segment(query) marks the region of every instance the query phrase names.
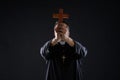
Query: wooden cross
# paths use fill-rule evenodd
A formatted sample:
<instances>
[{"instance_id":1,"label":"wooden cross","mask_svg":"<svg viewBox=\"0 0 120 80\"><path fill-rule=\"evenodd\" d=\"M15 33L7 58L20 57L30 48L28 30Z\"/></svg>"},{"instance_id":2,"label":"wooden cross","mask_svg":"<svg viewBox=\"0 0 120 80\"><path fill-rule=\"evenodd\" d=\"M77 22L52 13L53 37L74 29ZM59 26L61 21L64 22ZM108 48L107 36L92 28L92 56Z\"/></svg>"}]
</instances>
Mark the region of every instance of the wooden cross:
<instances>
[{"instance_id":1,"label":"wooden cross","mask_svg":"<svg viewBox=\"0 0 120 80\"><path fill-rule=\"evenodd\" d=\"M63 62L63 64L66 58L64 55L62 56Z\"/></svg>"},{"instance_id":2,"label":"wooden cross","mask_svg":"<svg viewBox=\"0 0 120 80\"><path fill-rule=\"evenodd\" d=\"M70 17L69 16L68 14L64 14L63 11L63 9L59 9L59 14L53 14L53 18L58 18L58 23L61 23L62 22L65 17L66 19Z\"/></svg>"}]
</instances>

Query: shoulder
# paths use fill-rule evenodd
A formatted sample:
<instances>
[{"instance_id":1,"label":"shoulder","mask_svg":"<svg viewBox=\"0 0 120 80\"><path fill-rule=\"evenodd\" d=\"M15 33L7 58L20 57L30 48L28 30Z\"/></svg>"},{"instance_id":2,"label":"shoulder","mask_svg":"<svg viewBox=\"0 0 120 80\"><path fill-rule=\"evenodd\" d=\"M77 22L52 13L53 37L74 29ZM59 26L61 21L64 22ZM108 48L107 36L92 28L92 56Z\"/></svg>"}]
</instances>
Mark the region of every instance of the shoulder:
<instances>
[{"instance_id":1,"label":"shoulder","mask_svg":"<svg viewBox=\"0 0 120 80\"><path fill-rule=\"evenodd\" d=\"M86 49L86 48L81 42L75 41L74 40L75 46L76 48L81 49Z\"/></svg>"},{"instance_id":2,"label":"shoulder","mask_svg":"<svg viewBox=\"0 0 120 80\"><path fill-rule=\"evenodd\" d=\"M74 40L75 46L79 46L82 47L83 45L79 42Z\"/></svg>"},{"instance_id":3,"label":"shoulder","mask_svg":"<svg viewBox=\"0 0 120 80\"><path fill-rule=\"evenodd\" d=\"M75 42L75 47L78 53L79 51L80 53L80 49L83 53L84 51L84 56L86 56L87 52L87 51L86 47L81 44L81 43L77 41L73 41Z\"/></svg>"},{"instance_id":4,"label":"shoulder","mask_svg":"<svg viewBox=\"0 0 120 80\"><path fill-rule=\"evenodd\" d=\"M44 45L45 46L49 46L51 42L51 40L49 40L45 42Z\"/></svg>"}]
</instances>

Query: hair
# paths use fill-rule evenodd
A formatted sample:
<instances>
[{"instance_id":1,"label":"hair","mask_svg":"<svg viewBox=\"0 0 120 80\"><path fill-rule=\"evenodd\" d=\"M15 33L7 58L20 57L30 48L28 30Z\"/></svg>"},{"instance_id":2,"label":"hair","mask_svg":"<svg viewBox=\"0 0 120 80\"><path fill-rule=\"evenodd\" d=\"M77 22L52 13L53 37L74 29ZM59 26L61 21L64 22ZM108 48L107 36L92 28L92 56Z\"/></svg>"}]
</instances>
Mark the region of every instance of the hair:
<instances>
[{"instance_id":1,"label":"hair","mask_svg":"<svg viewBox=\"0 0 120 80\"><path fill-rule=\"evenodd\" d=\"M61 22L66 24L69 31L70 31L70 29L69 25L67 21L65 21ZM56 26L58 23L58 21L56 21L55 24Z\"/></svg>"}]
</instances>

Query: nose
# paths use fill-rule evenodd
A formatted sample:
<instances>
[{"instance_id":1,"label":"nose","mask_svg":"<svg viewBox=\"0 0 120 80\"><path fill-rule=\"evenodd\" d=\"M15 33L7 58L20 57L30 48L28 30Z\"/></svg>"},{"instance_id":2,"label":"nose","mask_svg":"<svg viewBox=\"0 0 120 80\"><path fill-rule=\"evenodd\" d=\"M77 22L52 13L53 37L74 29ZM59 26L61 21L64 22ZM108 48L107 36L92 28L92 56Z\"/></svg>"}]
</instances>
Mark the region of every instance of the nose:
<instances>
[{"instance_id":1,"label":"nose","mask_svg":"<svg viewBox=\"0 0 120 80\"><path fill-rule=\"evenodd\" d=\"M63 27L61 26L59 26L58 29L63 29Z\"/></svg>"}]
</instances>

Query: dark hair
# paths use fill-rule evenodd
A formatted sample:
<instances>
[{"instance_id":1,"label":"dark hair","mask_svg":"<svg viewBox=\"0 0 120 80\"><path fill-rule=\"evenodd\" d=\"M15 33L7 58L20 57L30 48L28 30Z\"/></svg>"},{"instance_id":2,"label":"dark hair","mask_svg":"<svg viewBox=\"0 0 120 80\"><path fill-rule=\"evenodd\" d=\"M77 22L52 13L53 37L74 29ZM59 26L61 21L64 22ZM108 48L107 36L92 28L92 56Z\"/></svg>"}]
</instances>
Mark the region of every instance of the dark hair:
<instances>
[{"instance_id":1,"label":"dark hair","mask_svg":"<svg viewBox=\"0 0 120 80\"><path fill-rule=\"evenodd\" d=\"M69 23L67 21L63 21L63 23L67 24L69 27Z\"/></svg>"},{"instance_id":2,"label":"dark hair","mask_svg":"<svg viewBox=\"0 0 120 80\"><path fill-rule=\"evenodd\" d=\"M62 23L64 23L68 25L69 27L69 23L66 21L62 21ZM55 23L55 26L58 22L57 20Z\"/></svg>"},{"instance_id":3,"label":"dark hair","mask_svg":"<svg viewBox=\"0 0 120 80\"><path fill-rule=\"evenodd\" d=\"M68 26L68 30L70 30L70 29L69 25L67 21L63 21L62 23L64 23ZM56 20L55 25L58 24L58 20L57 22Z\"/></svg>"}]
</instances>

